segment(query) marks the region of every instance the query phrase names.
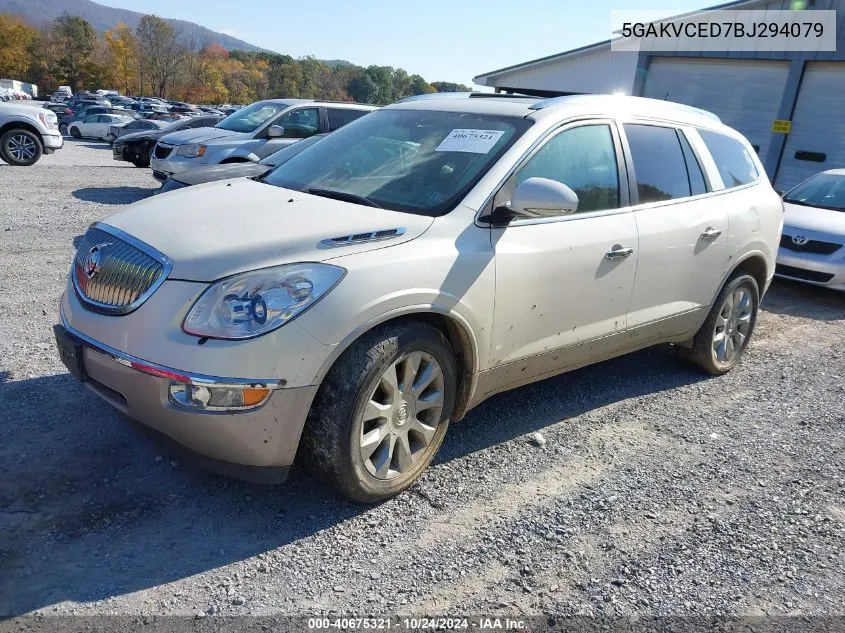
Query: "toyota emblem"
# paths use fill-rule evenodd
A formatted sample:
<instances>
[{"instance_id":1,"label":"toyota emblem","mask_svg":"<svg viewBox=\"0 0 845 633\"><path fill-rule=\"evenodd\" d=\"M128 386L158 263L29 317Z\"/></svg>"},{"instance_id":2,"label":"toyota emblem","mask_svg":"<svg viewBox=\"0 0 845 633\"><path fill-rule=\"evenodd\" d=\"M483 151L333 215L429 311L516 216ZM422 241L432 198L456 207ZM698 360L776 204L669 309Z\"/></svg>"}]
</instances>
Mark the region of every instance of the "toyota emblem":
<instances>
[{"instance_id":1,"label":"toyota emblem","mask_svg":"<svg viewBox=\"0 0 845 633\"><path fill-rule=\"evenodd\" d=\"M794 245L799 246L804 246L810 241L807 237L800 235L796 235L791 238Z\"/></svg>"}]
</instances>

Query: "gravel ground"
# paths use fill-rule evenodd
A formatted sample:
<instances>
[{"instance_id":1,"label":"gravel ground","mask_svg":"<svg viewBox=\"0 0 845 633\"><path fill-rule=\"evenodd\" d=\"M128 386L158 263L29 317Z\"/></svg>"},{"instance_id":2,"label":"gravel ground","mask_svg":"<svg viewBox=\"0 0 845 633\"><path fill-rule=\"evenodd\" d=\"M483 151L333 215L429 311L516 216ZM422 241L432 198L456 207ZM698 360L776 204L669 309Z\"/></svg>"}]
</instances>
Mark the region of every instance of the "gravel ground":
<instances>
[{"instance_id":1,"label":"gravel ground","mask_svg":"<svg viewBox=\"0 0 845 633\"><path fill-rule=\"evenodd\" d=\"M68 376L53 350L51 327L57 320L57 303L72 254L72 241L93 221L151 193L155 185L148 171L113 161L106 144L72 141L28 170L0 165L0 544L0 618L38 611L47 614L418 614L702 615L845 615L845 295L778 281L766 297L753 343L742 365L726 377L706 379L665 347L607 362L494 397L451 429L436 463L413 489L375 508L352 505L297 469L284 487L260 487L193 470L131 429L117 415Z\"/></svg>"}]
</instances>

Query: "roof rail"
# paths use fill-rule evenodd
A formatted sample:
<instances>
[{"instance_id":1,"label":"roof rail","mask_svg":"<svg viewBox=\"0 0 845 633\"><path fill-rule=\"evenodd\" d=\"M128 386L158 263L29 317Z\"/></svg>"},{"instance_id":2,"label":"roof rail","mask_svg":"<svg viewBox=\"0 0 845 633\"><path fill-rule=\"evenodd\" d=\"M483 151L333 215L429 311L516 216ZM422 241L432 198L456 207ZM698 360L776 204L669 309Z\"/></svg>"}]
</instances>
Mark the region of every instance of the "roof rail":
<instances>
[{"instance_id":1,"label":"roof rail","mask_svg":"<svg viewBox=\"0 0 845 633\"><path fill-rule=\"evenodd\" d=\"M473 92L469 94L469 98L497 98L528 99L537 100L543 98L535 96L522 94L504 93Z\"/></svg>"},{"instance_id":2,"label":"roof rail","mask_svg":"<svg viewBox=\"0 0 845 633\"><path fill-rule=\"evenodd\" d=\"M622 95L570 95L566 96L547 98L528 107L532 110L540 110L560 105L576 103L580 100L590 99L602 96L628 100L646 100L657 103L664 104L667 109L672 109L685 111L699 115L721 123L721 119L715 114L709 111L684 104L670 101L664 101L647 98Z\"/></svg>"}]
</instances>

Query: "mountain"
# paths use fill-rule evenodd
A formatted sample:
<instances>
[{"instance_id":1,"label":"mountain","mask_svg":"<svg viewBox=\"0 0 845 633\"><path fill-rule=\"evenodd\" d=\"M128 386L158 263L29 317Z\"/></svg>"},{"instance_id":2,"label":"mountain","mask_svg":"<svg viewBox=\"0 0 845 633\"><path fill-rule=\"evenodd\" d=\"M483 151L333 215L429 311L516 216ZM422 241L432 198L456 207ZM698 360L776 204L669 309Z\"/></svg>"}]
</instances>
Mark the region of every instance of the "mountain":
<instances>
[{"instance_id":1,"label":"mountain","mask_svg":"<svg viewBox=\"0 0 845 633\"><path fill-rule=\"evenodd\" d=\"M28 22L37 26L46 26L59 16L66 14L83 16L100 34L122 22L134 29L144 14L139 12L105 6L89 0L0 0L0 13L13 13L22 17ZM229 35L211 30L195 23L181 20L171 19L162 16L182 34L183 43L202 46L215 43L229 50L261 51L266 50Z\"/></svg>"}]
</instances>

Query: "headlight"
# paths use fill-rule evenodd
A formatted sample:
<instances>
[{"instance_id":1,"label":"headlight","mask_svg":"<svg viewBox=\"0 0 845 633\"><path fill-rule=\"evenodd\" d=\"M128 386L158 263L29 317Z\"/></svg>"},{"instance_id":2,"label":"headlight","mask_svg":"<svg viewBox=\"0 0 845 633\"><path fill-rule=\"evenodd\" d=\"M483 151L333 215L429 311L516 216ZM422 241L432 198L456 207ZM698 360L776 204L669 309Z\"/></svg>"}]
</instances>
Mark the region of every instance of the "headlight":
<instances>
[{"instance_id":1,"label":"headlight","mask_svg":"<svg viewBox=\"0 0 845 633\"><path fill-rule=\"evenodd\" d=\"M280 327L313 305L342 279L347 270L333 265L317 263L304 263L278 266L239 274L212 284L197 300L189 311L183 323L183 331L192 335L211 338L235 340L252 338L265 334Z\"/></svg>"},{"instance_id":2,"label":"headlight","mask_svg":"<svg viewBox=\"0 0 845 633\"><path fill-rule=\"evenodd\" d=\"M202 157L207 149L207 145L195 144L188 144L186 145L182 145L177 152L177 154L182 156L194 158L197 157Z\"/></svg>"}]
</instances>

